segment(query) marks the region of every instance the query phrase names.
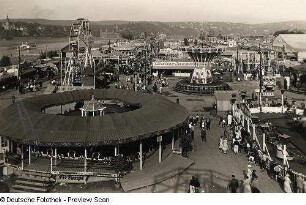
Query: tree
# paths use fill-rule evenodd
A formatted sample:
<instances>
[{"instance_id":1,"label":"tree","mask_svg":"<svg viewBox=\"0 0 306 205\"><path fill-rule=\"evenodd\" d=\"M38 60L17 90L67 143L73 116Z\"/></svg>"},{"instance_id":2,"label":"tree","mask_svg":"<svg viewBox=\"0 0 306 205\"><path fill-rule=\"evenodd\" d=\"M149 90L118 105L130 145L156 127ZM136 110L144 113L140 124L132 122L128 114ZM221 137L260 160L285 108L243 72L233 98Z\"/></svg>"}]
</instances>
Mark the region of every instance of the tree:
<instances>
[{"instance_id":1,"label":"tree","mask_svg":"<svg viewBox=\"0 0 306 205\"><path fill-rule=\"evenodd\" d=\"M189 40L186 38L184 38L184 44L185 46L189 46Z\"/></svg>"},{"instance_id":2,"label":"tree","mask_svg":"<svg viewBox=\"0 0 306 205\"><path fill-rule=\"evenodd\" d=\"M126 31L123 31L120 33L122 38L129 40L133 40L134 39L136 35L135 32L128 30L124 30Z\"/></svg>"},{"instance_id":3,"label":"tree","mask_svg":"<svg viewBox=\"0 0 306 205\"><path fill-rule=\"evenodd\" d=\"M281 30L274 32L273 36L275 36L275 37L279 35L280 34L304 34L306 33L300 30L294 29L295 30L290 30L286 29L288 30Z\"/></svg>"},{"instance_id":4,"label":"tree","mask_svg":"<svg viewBox=\"0 0 306 205\"><path fill-rule=\"evenodd\" d=\"M10 57L9 57L5 55L3 56L2 57L0 61L0 66L3 67L10 66L11 64L11 62Z\"/></svg>"},{"instance_id":5,"label":"tree","mask_svg":"<svg viewBox=\"0 0 306 205\"><path fill-rule=\"evenodd\" d=\"M45 59L46 57L51 58L58 56L59 56L58 52L56 51L51 51L53 50L49 51L48 51L46 56L46 52L44 52L40 54L39 59Z\"/></svg>"}]
</instances>

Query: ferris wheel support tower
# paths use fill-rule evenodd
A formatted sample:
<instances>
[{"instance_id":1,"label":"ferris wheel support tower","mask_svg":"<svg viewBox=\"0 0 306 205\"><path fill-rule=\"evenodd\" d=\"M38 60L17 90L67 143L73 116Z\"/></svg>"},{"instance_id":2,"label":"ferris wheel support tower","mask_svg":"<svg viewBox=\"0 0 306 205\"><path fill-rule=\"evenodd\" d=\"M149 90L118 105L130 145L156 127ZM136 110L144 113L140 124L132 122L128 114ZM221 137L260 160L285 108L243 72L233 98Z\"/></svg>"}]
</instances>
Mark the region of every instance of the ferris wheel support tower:
<instances>
[{"instance_id":1,"label":"ferris wheel support tower","mask_svg":"<svg viewBox=\"0 0 306 205\"><path fill-rule=\"evenodd\" d=\"M94 73L95 66L93 58L91 53L91 49L93 44L93 38L91 34L89 19L79 18L73 22L70 32L69 41L69 56L65 56L69 59L64 63L64 76L62 80L61 91L73 90L77 89L88 88L94 88L95 77Z\"/></svg>"}]
</instances>

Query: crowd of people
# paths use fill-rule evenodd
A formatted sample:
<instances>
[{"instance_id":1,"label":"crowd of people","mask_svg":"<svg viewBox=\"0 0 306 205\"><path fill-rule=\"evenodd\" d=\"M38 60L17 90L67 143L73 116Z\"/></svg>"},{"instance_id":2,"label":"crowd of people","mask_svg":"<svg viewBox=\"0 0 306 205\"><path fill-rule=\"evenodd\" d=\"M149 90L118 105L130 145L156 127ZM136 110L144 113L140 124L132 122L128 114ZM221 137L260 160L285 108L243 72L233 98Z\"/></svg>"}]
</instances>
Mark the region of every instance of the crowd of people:
<instances>
[{"instance_id":1,"label":"crowd of people","mask_svg":"<svg viewBox=\"0 0 306 205\"><path fill-rule=\"evenodd\" d=\"M294 191L301 193L306 191L306 182L304 178L298 175L295 181L292 181L292 176L288 172L284 172L283 167L271 159L267 152L261 150L258 144L245 129L241 122L239 122L231 116L219 117L219 125L224 131L222 136L220 137L219 146L220 151L226 155L230 149L235 154L245 154L247 161L247 165L246 169L242 171L244 178L239 181L233 174L228 186L229 192L236 193L257 193L261 192L258 183L259 180L256 169L266 173L273 179L280 183L285 193L290 193ZM201 134L201 140L207 142L207 133L211 128L211 118L197 115L190 118L187 124L186 135L190 136L192 142L194 139L194 132L195 128L199 123ZM194 193L201 192L199 180L193 176L189 184L189 192Z\"/></svg>"},{"instance_id":2,"label":"crowd of people","mask_svg":"<svg viewBox=\"0 0 306 205\"><path fill-rule=\"evenodd\" d=\"M295 186L297 192L306 192L306 181L302 176L298 175L295 178L293 173L287 172L289 170L280 165L269 156L267 152L261 150L256 141L251 138L249 133L245 129L242 123L232 119L227 121L221 116L219 123L220 127L224 128L224 136L220 137L219 149L221 150L226 154L229 147L228 144L228 139L231 143L230 147L235 154L242 153L246 155L248 162L248 169L244 173L244 178L243 182L241 186L241 192L259 192L257 184L257 179L256 170L251 171L250 168L253 166L258 166L262 171L266 171L268 175L282 185L284 192L289 193L293 192L292 189L293 185L292 179L296 178L294 186Z\"/></svg>"},{"instance_id":3,"label":"crowd of people","mask_svg":"<svg viewBox=\"0 0 306 205\"><path fill-rule=\"evenodd\" d=\"M136 74L133 76L125 76L125 80L121 79L120 79L114 84L116 89L124 89L138 91L143 92L147 92L153 94L161 93L163 92L163 88L168 86L168 83L167 78L163 77L162 75L155 77L152 75L148 76L146 80L145 81L145 76L137 75Z\"/></svg>"}]
</instances>

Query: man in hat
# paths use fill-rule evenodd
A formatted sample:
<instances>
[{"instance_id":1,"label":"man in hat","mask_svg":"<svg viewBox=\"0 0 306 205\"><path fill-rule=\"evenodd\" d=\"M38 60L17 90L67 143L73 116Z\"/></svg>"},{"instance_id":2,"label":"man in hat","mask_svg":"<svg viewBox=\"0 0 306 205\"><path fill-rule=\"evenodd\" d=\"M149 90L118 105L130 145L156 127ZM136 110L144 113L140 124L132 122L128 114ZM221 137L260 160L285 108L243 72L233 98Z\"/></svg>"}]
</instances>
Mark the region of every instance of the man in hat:
<instances>
[{"instance_id":1,"label":"man in hat","mask_svg":"<svg viewBox=\"0 0 306 205\"><path fill-rule=\"evenodd\" d=\"M12 96L12 104L14 104L16 100L16 98L14 94Z\"/></svg>"},{"instance_id":2,"label":"man in hat","mask_svg":"<svg viewBox=\"0 0 306 205\"><path fill-rule=\"evenodd\" d=\"M206 135L207 135L206 131L204 127L202 127L201 130L201 140L207 142L207 140Z\"/></svg>"},{"instance_id":3,"label":"man in hat","mask_svg":"<svg viewBox=\"0 0 306 205\"><path fill-rule=\"evenodd\" d=\"M237 193L237 191L239 187L239 182L235 177L235 175L232 175L232 179L230 181L228 185L228 189L232 192L230 193Z\"/></svg>"},{"instance_id":4,"label":"man in hat","mask_svg":"<svg viewBox=\"0 0 306 205\"><path fill-rule=\"evenodd\" d=\"M194 193L198 192L199 187L200 189L200 184L198 179L194 176L192 176L192 178L189 183L189 191L190 193Z\"/></svg>"}]
</instances>

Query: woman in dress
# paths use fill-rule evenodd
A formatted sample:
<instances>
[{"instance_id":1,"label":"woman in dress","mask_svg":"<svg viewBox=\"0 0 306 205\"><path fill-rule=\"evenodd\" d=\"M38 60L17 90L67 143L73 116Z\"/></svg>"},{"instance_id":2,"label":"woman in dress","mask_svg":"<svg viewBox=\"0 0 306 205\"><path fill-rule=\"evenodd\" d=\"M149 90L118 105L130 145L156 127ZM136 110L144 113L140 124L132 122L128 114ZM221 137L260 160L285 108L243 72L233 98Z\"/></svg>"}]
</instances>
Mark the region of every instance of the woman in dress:
<instances>
[{"instance_id":1,"label":"woman in dress","mask_svg":"<svg viewBox=\"0 0 306 205\"><path fill-rule=\"evenodd\" d=\"M226 137L223 141L223 147L222 147L224 155L225 154L227 154L228 146L228 142Z\"/></svg>"},{"instance_id":2,"label":"woman in dress","mask_svg":"<svg viewBox=\"0 0 306 205\"><path fill-rule=\"evenodd\" d=\"M243 189L243 193L251 193L251 180L247 175L246 177L243 181L243 187L242 185Z\"/></svg>"},{"instance_id":3,"label":"woman in dress","mask_svg":"<svg viewBox=\"0 0 306 205\"><path fill-rule=\"evenodd\" d=\"M219 150L223 150L223 136L221 136L219 142Z\"/></svg>"},{"instance_id":4,"label":"woman in dress","mask_svg":"<svg viewBox=\"0 0 306 205\"><path fill-rule=\"evenodd\" d=\"M292 193L291 186L290 187L291 181L288 174L287 174L284 179L284 191L287 193Z\"/></svg>"}]
</instances>

